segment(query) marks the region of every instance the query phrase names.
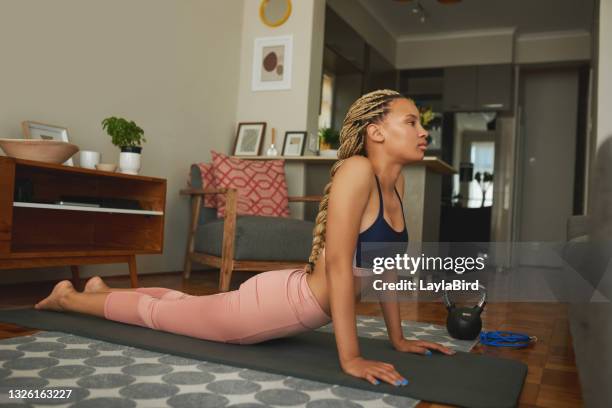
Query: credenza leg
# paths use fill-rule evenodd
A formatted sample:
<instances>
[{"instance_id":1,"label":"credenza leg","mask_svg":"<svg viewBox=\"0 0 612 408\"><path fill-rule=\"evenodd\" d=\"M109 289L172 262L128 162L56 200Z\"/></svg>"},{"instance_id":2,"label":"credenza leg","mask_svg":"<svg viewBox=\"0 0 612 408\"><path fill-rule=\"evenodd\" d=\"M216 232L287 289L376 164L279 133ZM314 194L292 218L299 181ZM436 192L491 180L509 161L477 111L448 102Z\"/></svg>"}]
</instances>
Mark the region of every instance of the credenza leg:
<instances>
[{"instance_id":1,"label":"credenza leg","mask_svg":"<svg viewBox=\"0 0 612 408\"><path fill-rule=\"evenodd\" d=\"M136 288L138 287L138 283L137 268L136 259L134 255L132 255L128 257L128 261L130 277L131 285L132 288Z\"/></svg>"},{"instance_id":2,"label":"credenza leg","mask_svg":"<svg viewBox=\"0 0 612 408\"><path fill-rule=\"evenodd\" d=\"M70 267L72 275L72 282L74 287L78 290L80 287L80 282L79 269L78 265L71 265Z\"/></svg>"}]
</instances>

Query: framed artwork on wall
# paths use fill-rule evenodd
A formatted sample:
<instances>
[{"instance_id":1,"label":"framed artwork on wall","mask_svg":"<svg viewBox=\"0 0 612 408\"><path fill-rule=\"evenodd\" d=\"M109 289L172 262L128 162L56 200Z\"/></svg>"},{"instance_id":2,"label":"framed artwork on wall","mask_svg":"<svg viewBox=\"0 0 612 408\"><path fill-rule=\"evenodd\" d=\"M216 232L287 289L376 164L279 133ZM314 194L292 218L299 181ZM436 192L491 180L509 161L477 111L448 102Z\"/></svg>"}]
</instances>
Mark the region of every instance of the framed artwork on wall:
<instances>
[{"instance_id":1,"label":"framed artwork on wall","mask_svg":"<svg viewBox=\"0 0 612 408\"><path fill-rule=\"evenodd\" d=\"M254 44L253 62L252 71L252 91L277 90L282 90L291 89L292 57L292 53L293 35L256 38Z\"/></svg>"},{"instance_id":2,"label":"framed artwork on wall","mask_svg":"<svg viewBox=\"0 0 612 408\"><path fill-rule=\"evenodd\" d=\"M285 138L283 146L282 156L302 156L304 151L305 143L307 135L307 132L303 131L287 131L285 134Z\"/></svg>"},{"instance_id":3,"label":"framed artwork on wall","mask_svg":"<svg viewBox=\"0 0 612 408\"><path fill-rule=\"evenodd\" d=\"M233 152L233 155L240 156L256 156L260 155L263 144L263 139L265 134L266 124L265 122L240 122L238 126Z\"/></svg>"},{"instance_id":4,"label":"framed artwork on wall","mask_svg":"<svg viewBox=\"0 0 612 408\"><path fill-rule=\"evenodd\" d=\"M68 129L64 127L40 123L41 122L27 121L22 121L22 130L24 138L29 139L56 140L56 141L69 142ZM72 157L62 164L70 166L74 165Z\"/></svg>"},{"instance_id":5,"label":"framed artwork on wall","mask_svg":"<svg viewBox=\"0 0 612 408\"><path fill-rule=\"evenodd\" d=\"M278 27L284 24L291 15L292 7L291 0L261 0L259 11L261 21L268 27Z\"/></svg>"}]
</instances>

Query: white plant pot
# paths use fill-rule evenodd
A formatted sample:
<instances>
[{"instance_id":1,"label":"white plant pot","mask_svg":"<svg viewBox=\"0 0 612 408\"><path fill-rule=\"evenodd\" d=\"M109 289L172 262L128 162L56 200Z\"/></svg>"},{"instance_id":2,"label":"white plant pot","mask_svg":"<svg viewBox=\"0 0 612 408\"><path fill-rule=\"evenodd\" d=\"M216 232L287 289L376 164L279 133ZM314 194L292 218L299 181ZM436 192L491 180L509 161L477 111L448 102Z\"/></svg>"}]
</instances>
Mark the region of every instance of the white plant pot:
<instances>
[{"instance_id":1,"label":"white plant pot","mask_svg":"<svg viewBox=\"0 0 612 408\"><path fill-rule=\"evenodd\" d=\"M337 158L338 156L338 150L336 149L328 149L326 150L321 150L319 153L320 156L326 157Z\"/></svg>"},{"instance_id":2,"label":"white plant pot","mask_svg":"<svg viewBox=\"0 0 612 408\"><path fill-rule=\"evenodd\" d=\"M141 153L125 152L120 152L119 163L119 171L125 174L138 175L141 165Z\"/></svg>"}]
</instances>

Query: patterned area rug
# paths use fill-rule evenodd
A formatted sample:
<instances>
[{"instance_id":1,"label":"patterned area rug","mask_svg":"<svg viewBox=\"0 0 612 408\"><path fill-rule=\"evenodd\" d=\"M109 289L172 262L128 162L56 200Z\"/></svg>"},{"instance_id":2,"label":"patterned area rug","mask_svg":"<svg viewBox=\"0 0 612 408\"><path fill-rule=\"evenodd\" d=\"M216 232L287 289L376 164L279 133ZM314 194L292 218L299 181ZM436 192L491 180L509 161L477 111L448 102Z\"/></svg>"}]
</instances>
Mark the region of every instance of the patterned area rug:
<instances>
[{"instance_id":1,"label":"patterned area rug","mask_svg":"<svg viewBox=\"0 0 612 408\"><path fill-rule=\"evenodd\" d=\"M57 332L41 332L34 335L0 340L0 406L39 407L47 406L88 408L101 407L210 407L243 408L281 407L330 408L358 408L415 407L419 401L414 399L367 391L242 368L179 357ZM459 351L470 351L477 341L461 341L450 338L445 328L437 325L403 321L402 324L406 338L438 342ZM358 336L387 339L386 327L381 317L357 316ZM71 390L70 399L27 398L10 398L9 390L43 390ZM334 331L331 323L317 330Z\"/></svg>"}]
</instances>

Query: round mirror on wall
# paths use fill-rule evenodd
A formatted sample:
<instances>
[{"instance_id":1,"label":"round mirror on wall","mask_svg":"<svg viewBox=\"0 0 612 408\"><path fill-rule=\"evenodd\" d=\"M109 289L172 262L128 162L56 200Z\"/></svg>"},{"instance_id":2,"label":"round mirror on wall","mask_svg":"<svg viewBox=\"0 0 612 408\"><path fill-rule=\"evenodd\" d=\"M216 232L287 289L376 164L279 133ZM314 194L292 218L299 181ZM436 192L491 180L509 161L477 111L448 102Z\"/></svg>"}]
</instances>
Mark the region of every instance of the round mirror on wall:
<instances>
[{"instance_id":1,"label":"round mirror on wall","mask_svg":"<svg viewBox=\"0 0 612 408\"><path fill-rule=\"evenodd\" d=\"M292 7L291 0L262 0L260 6L260 20L266 25L270 27L278 27L285 23L290 16Z\"/></svg>"}]
</instances>

